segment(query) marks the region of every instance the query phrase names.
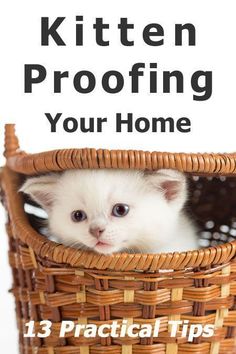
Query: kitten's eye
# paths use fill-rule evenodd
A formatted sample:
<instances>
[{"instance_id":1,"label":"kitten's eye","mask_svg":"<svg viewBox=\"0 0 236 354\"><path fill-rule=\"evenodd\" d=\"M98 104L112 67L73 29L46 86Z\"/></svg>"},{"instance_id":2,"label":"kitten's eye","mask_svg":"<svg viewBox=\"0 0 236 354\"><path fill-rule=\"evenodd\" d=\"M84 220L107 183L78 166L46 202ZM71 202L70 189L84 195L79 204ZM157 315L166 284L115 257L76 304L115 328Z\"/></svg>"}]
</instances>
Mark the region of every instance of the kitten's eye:
<instances>
[{"instance_id":1,"label":"kitten's eye","mask_svg":"<svg viewBox=\"0 0 236 354\"><path fill-rule=\"evenodd\" d=\"M112 211L112 215L118 217L122 217L127 215L129 211L129 206L125 204L117 204L113 207Z\"/></svg>"},{"instance_id":2,"label":"kitten's eye","mask_svg":"<svg viewBox=\"0 0 236 354\"><path fill-rule=\"evenodd\" d=\"M80 222L85 220L87 217L86 213L84 211L80 210L75 210L77 211L73 211L71 214L72 221L76 222Z\"/></svg>"}]
</instances>

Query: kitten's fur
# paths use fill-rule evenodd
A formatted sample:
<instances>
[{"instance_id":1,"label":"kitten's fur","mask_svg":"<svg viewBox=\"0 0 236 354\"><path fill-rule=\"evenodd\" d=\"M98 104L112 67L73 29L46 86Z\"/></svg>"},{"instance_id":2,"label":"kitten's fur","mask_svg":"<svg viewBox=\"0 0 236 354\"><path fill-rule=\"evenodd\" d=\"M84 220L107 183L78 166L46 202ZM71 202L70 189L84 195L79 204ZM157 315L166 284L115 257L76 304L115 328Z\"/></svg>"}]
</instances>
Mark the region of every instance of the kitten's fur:
<instances>
[{"instance_id":1,"label":"kitten's fur","mask_svg":"<svg viewBox=\"0 0 236 354\"><path fill-rule=\"evenodd\" d=\"M30 195L30 197L45 209L48 215L49 223L49 233L57 242L74 247L90 249L100 253L107 254L122 251L153 253L181 251L196 249L197 245L194 226L189 218L184 214L183 209L187 196L186 178L182 173L172 170L160 170L156 172L149 172L130 170L71 170L58 174L51 174L39 177L29 178L19 190ZM118 203L125 203L130 207L127 216L117 217L112 215L112 207ZM80 222L72 222L71 213L75 210L83 210L87 215L87 219ZM91 234L91 228L96 228L103 231L98 238Z\"/></svg>"}]
</instances>

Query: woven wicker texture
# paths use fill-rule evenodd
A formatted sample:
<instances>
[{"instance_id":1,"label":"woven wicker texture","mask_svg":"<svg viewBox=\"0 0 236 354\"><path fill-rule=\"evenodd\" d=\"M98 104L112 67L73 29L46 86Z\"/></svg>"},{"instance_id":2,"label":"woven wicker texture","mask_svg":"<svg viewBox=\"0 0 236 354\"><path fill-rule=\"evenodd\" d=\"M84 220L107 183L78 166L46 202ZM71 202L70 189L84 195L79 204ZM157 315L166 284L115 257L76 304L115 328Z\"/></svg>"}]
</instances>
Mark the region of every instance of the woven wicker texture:
<instances>
[{"instance_id":1,"label":"woven wicker texture","mask_svg":"<svg viewBox=\"0 0 236 354\"><path fill-rule=\"evenodd\" d=\"M236 265L235 260L236 246L236 177L231 177L235 172L235 155L203 155L150 153L121 151L117 152L86 150L60 150L53 152L31 155L19 151L19 145L12 125L8 125L6 132L5 156L7 157L7 165L1 173L1 190L2 200L8 212L9 218L6 226L9 239L9 260L13 273L13 283L12 292L15 296L17 320L19 330L20 350L22 354L89 354L99 354L108 352L120 354L178 354L227 354L236 353L236 301ZM22 195L16 192L23 178L18 172L26 174L35 174L52 170L60 170L68 168L95 168L108 168L175 168L201 176L205 175L209 177L191 177L191 196L188 209L198 223L201 231L199 235L201 244L210 247L199 250L180 253L151 255L139 254L117 254L110 256L103 256L88 252L82 252L51 242L39 234L24 211ZM99 325L116 320L120 323L124 318L130 323L144 324L149 323L153 325L156 319L160 320L160 332L158 337L150 338L115 338L111 337L103 338L98 336L94 338L76 337L71 333L65 338L59 338L59 329L64 319L83 324L90 323ZM209 338L198 337L192 342L181 336L181 327L176 338L170 338L169 320L189 320L189 324L215 324L214 336ZM38 327L40 320L48 319L53 322L53 333L47 338L23 338L24 324L33 319ZM170 270L164 273L161 269Z\"/></svg>"},{"instance_id":2,"label":"woven wicker texture","mask_svg":"<svg viewBox=\"0 0 236 354\"><path fill-rule=\"evenodd\" d=\"M163 168L168 168L175 169L189 173L215 175L220 174L228 175L236 173L236 154L196 154L157 152L149 152L129 150L109 150L101 149L97 150L88 148L82 149L68 149L51 151L35 154L27 154L19 150L18 140L15 134L14 124L7 124L5 132L5 152L4 154L7 158L7 165L14 171L27 175L32 175L54 171L60 171L68 169L83 168L99 168L146 169L153 170Z\"/></svg>"}]
</instances>

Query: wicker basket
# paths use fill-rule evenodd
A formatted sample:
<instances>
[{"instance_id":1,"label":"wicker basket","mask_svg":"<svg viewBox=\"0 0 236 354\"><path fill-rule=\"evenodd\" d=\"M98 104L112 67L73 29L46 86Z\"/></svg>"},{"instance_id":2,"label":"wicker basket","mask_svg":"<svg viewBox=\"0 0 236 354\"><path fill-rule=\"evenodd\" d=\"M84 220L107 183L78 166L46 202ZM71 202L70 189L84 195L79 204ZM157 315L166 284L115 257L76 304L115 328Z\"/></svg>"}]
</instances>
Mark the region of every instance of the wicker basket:
<instances>
[{"instance_id":1,"label":"wicker basket","mask_svg":"<svg viewBox=\"0 0 236 354\"><path fill-rule=\"evenodd\" d=\"M9 239L9 260L13 273L13 285L12 292L15 296L17 320L20 340L20 352L26 354L100 354L104 353L125 354L217 354L236 353L235 329L236 325L236 265L235 261L236 247L236 160L236 154L187 154L133 151L117 151L86 149L59 150L30 155L20 151L13 125L6 125L5 148L6 165L1 171L2 200L8 212L9 218L6 226ZM109 256L100 255L63 246L48 240L36 231L24 211L22 194L16 192L22 180L22 175L32 175L75 168L127 168L144 169L173 168L188 173L191 186L191 194L189 209L200 226L200 237L209 247L195 251L170 254L116 254ZM160 332L158 337L142 338L119 337L115 338L111 336L104 338L97 336L93 338L75 337L71 332L64 338L59 338L59 331L62 320L70 320L80 324L109 324L116 319L120 323L124 319L129 323L154 324L156 319L160 320ZM207 338L200 336L189 343L185 337L181 337L181 325L176 337L170 337L169 320L189 320L189 324L215 324L214 336ZM37 329L41 320L53 321L52 334L46 338L24 338L23 334L26 322L34 320Z\"/></svg>"}]
</instances>

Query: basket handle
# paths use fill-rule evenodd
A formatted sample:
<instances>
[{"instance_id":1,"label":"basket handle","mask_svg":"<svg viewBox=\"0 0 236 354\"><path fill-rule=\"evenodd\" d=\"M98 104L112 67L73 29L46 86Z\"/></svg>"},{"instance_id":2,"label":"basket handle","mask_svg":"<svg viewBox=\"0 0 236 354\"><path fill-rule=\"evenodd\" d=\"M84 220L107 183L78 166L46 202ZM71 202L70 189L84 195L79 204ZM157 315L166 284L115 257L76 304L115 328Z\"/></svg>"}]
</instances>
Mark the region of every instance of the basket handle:
<instances>
[{"instance_id":1,"label":"basket handle","mask_svg":"<svg viewBox=\"0 0 236 354\"><path fill-rule=\"evenodd\" d=\"M15 124L6 124L5 127L5 141L4 148L5 148L4 152L4 156L7 158L11 156L15 155L19 152L20 148L18 139L15 133Z\"/></svg>"}]
</instances>

